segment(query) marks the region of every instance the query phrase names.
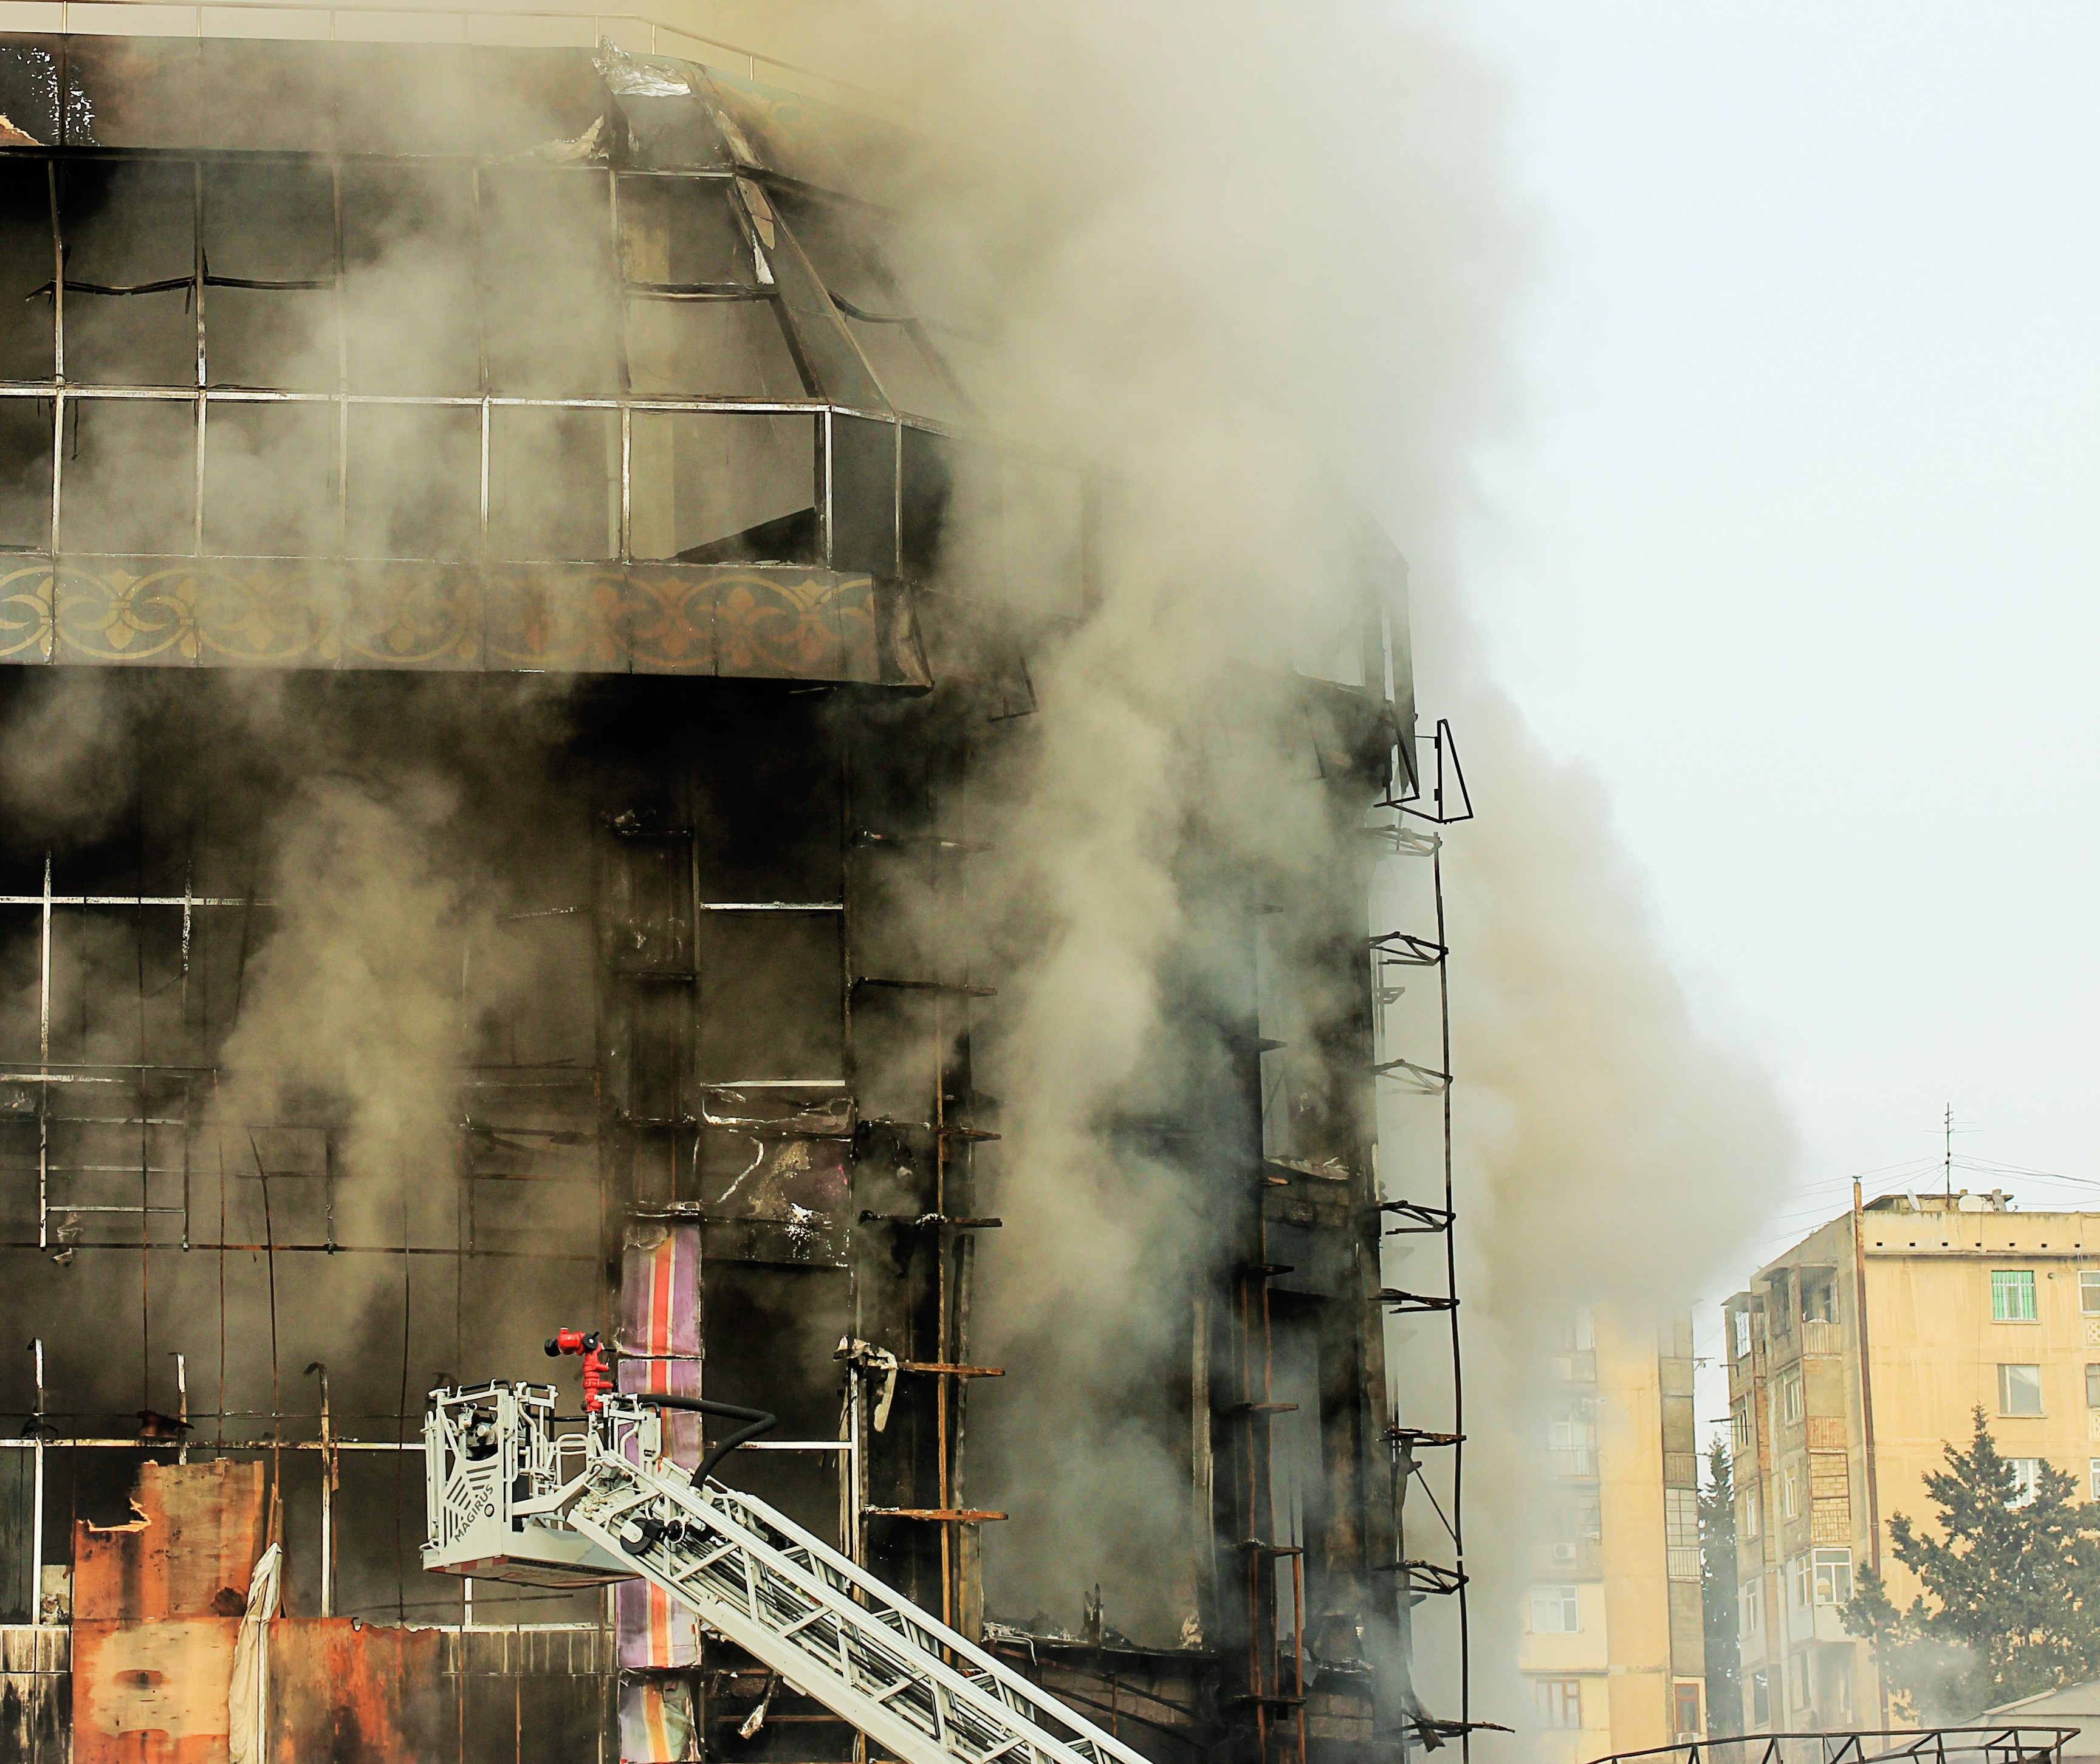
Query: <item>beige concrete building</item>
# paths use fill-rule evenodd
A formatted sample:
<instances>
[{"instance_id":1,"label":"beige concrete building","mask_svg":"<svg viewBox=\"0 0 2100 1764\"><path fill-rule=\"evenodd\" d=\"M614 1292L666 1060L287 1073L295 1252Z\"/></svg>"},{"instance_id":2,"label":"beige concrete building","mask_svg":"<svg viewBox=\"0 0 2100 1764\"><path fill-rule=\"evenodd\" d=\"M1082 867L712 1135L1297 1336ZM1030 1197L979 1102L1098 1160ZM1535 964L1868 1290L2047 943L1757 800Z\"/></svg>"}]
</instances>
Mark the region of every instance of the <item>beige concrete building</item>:
<instances>
[{"instance_id":1,"label":"beige concrete building","mask_svg":"<svg viewBox=\"0 0 2100 1764\"><path fill-rule=\"evenodd\" d=\"M2100 1495L2100 1213L2018 1213L1996 1193L1886 1195L1823 1226L1759 1272L1749 1289L1727 1301L1725 1322L1736 1480L1745 1721L1752 1732L1883 1726L1882 1689L1867 1647L1846 1633L1841 1612L1860 1563L1879 1567L1899 1606L1920 1589L1887 1550L1889 1516L1933 1517L1923 1476L1943 1465L1945 1444L1967 1442L1980 1405L1999 1449L2030 1480L2043 1459L2077 1476L2081 1496Z\"/></svg>"},{"instance_id":2,"label":"beige concrete building","mask_svg":"<svg viewBox=\"0 0 2100 1764\"><path fill-rule=\"evenodd\" d=\"M1536 1546L1519 1665L1531 1683L1540 1738L1536 1755L1548 1764L1569 1764L1704 1735L1704 1650L1696 1494L1698 1466L1690 1319L1636 1327L1584 1311L1568 1320L1551 1362L1555 1383L1544 1441L1551 1480L1550 1534Z\"/></svg>"}]
</instances>

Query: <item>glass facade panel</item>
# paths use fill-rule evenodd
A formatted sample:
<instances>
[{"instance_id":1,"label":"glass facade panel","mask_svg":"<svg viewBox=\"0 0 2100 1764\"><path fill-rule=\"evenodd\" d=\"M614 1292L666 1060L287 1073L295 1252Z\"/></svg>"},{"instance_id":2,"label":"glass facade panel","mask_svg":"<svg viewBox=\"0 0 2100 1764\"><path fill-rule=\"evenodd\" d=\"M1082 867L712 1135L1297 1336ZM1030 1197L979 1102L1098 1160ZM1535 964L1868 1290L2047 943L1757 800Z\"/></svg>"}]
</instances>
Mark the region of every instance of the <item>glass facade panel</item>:
<instances>
[{"instance_id":1,"label":"glass facade panel","mask_svg":"<svg viewBox=\"0 0 2100 1764\"><path fill-rule=\"evenodd\" d=\"M338 550L337 408L330 404L232 404L215 400L209 406L205 436L205 550L221 555L324 556Z\"/></svg>"},{"instance_id":2,"label":"glass facade panel","mask_svg":"<svg viewBox=\"0 0 2100 1764\"><path fill-rule=\"evenodd\" d=\"M47 379L54 367L54 305L50 291L55 265L48 170L45 164L26 161L0 164L0 380Z\"/></svg>"},{"instance_id":3,"label":"glass facade panel","mask_svg":"<svg viewBox=\"0 0 2100 1764\"><path fill-rule=\"evenodd\" d=\"M610 410L499 406L490 413L489 520L491 549L505 558L555 561L600 561L616 555L619 546L619 426L617 413Z\"/></svg>"},{"instance_id":4,"label":"glass facade panel","mask_svg":"<svg viewBox=\"0 0 2100 1764\"><path fill-rule=\"evenodd\" d=\"M52 404L46 399L11 398L0 400L0 551L43 549L50 538L52 444Z\"/></svg>"},{"instance_id":5,"label":"glass facade panel","mask_svg":"<svg viewBox=\"0 0 2100 1764\"><path fill-rule=\"evenodd\" d=\"M182 161L67 161L60 176L60 220L65 253L64 371L74 383L192 386L196 382L198 324L193 301L197 262L195 224L199 187L197 167Z\"/></svg>"},{"instance_id":6,"label":"glass facade panel","mask_svg":"<svg viewBox=\"0 0 2100 1764\"><path fill-rule=\"evenodd\" d=\"M469 558L475 549L479 519L480 416L477 408L460 407L354 404L348 411L346 542L351 557L452 561Z\"/></svg>"},{"instance_id":7,"label":"glass facade panel","mask_svg":"<svg viewBox=\"0 0 2100 1764\"><path fill-rule=\"evenodd\" d=\"M808 415L637 412L631 421L632 552L638 558L713 562L818 561L820 536L817 418Z\"/></svg>"},{"instance_id":8,"label":"glass facade panel","mask_svg":"<svg viewBox=\"0 0 2100 1764\"><path fill-rule=\"evenodd\" d=\"M61 499L61 543L64 549L109 553L188 554L194 549L196 409L192 400L82 399L68 401Z\"/></svg>"}]
</instances>

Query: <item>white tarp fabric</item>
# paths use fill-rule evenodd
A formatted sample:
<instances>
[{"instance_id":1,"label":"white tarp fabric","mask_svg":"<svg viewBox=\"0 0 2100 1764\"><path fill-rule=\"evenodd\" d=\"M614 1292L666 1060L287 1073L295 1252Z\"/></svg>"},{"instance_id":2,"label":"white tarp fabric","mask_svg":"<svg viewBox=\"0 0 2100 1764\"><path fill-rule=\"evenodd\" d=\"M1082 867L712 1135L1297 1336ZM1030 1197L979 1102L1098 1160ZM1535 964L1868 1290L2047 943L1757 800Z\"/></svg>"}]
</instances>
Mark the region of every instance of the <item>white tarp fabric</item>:
<instances>
[{"instance_id":1,"label":"white tarp fabric","mask_svg":"<svg viewBox=\"0 0 2100 1764\"><path fill-rule=\"evenodd\" d=\"M229 1764L263 1764L267 1749L265 1709L267 1678L267 1625L278 1607L281 1550L275 1542L265 1549L252 1574L245 1610L236 1642L229 1693Z\"/></svg>"}]
</instances>

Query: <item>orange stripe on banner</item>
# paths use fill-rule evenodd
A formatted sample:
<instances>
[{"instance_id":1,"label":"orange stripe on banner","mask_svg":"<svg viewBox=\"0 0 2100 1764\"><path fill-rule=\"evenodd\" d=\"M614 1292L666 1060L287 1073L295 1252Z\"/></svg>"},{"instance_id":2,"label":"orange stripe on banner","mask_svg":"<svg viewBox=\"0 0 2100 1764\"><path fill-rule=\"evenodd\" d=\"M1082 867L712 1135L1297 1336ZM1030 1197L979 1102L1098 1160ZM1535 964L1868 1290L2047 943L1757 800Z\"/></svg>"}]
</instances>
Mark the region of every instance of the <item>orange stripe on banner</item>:
<instances>
[{"instance_id":1,"label":"orange stripe on banner","mask_svg":"<svg viewBox=\"0 0 2100 1764\"><path fill-rule=\"evenodd\" d=\"M668 1597L661 1590L652 1585L649 1587L651 1645L651 1660L659 1664L668 1664L671 1656L671 1641L669 1629L670 1607Z\"/></svg>"},{"instance_id":2,"label":"orange stripe on banner","mask_svg":"<svg viewBox=\"0 0 2100 1764\"><path fill-rule=\"evenodd\" d=\"M645 1696L645 1722L653 1756L658 1758L669 1757L670 1740L664 1692L652 1687Z\"/></svg>"},{"instance_id":3,"label":"orange stripe on banner","mask_svg":"<svg viewBox=\"0 0 2100 1764\"><path fill-rule=\"evenodd\" d=\"M658 1355L668 1353L671 1336L671 1316L676 1232L669 1233L651 1256L651 1349Z\"/></svg>"}]
</instances>

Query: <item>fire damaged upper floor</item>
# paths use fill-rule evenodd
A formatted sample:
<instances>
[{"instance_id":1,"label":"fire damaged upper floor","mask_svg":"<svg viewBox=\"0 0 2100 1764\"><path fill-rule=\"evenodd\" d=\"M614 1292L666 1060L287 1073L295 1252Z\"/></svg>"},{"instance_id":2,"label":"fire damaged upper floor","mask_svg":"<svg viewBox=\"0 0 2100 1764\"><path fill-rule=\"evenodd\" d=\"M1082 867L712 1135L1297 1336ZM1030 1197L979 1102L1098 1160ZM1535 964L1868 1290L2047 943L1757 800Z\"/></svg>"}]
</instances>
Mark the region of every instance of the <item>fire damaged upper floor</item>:
<instances>
[{"instance_id":1,"label":"fire damaged upper floor","mask_svg":"<svg viewBox=\"0 0 2100 1764\"><path fill-rule=\"evenodd\" d=\"M656 56L432 46L10 37L0 58L0 1268L33 1352L0 1363L0 1623L69 1658L77 1764L141 1726L122 1650L139 1625L181 1617L218 1649L265 1537L282 1547L273 1733L306 1755L589 1756L844 1764L865 1744L639 1581L604 1595L425 1577L420 1415L434 1388L540 1373L554 1329L602 1330L624 1389L763 1405L781 1428L728 1474L882 1580L1158 1756L1328 1764L1438 1727L1406 1687L1412 1607L1464 1578L1407 1557L1395 1492L1462 1431L1390 1430L1386 1313L1451 1313L1456 1298L1387 1286L1388 1220L1447 1232L1432 1171L1379 1157L1377 1079L1445 1078L1381 1025L1398 967L1440 968L1443 935L1365 935L1374 863L1439 849L1396 818L1445 790L1418 778L1401 560L1354 515L1314 514L1290 582L1338 612L1318 640L1264 632L1215 651L1132 632L1132 579L1201 572L1174 519L1090 470L1003 439L973 396L988 333L908 274L901 227L862 174L909 143L783 92ZM1043 880L1077 867L1071 797L1122 812L1146 756L1071 656L1105 630L1154 702L1180 792L1129 855L1176 920L1162 950L1070 964L1083 1019L1135 975L1158 988L1157 1024L1115 1083L1075 1096L1031 1011L1064 930ZM106 1597L111 1560L205 1484L240 1544L196 1607ZM1025 1327L1043 1269L1111 1252L1149 1215L1171 1219L1111 1316ZM1115 1424L1092 1456L1073 1423L1090 1406ZM1176 632L1233 618L1222 591Z\"/></svg>"},{"instance_id":2,"label":"fire damaged upper floor","mask_svg":"<svg viewBox=\"0 0 2100 1764\"><path fill-rule=\"evenodd\" d=\"M976 333L926 315L893 266L888 212L857 195L845 166L904 151L862 122L688 63L601 51L10 36L0 42L0 656L10 660L670 673L924 686L929 667L915 589L946 584L1039 615L1079 613L1097 570L1098 491L1079 470L993 443L955 364Z\"/></svg>"}]
</instances>

